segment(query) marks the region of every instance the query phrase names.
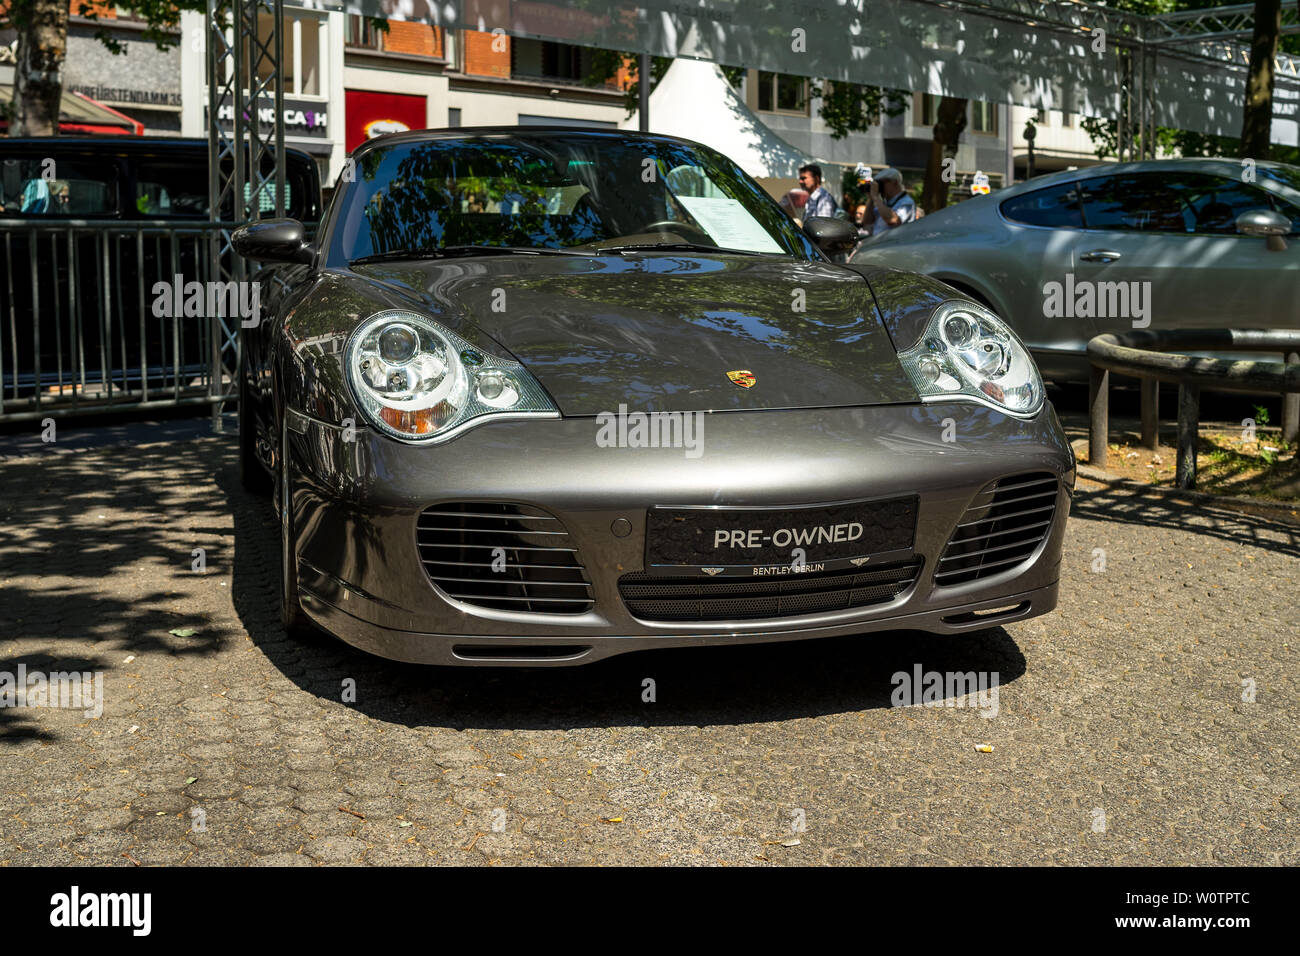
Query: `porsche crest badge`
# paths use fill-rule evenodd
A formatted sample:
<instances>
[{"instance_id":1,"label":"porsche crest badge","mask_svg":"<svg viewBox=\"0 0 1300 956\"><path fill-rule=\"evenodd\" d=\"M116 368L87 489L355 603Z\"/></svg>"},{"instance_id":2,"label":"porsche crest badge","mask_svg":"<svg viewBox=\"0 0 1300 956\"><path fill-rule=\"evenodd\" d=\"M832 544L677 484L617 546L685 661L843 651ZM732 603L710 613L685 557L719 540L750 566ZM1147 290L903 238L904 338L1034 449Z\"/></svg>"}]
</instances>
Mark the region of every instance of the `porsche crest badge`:
<instances>
[{"instance_id":1,"label":"porsche crest badge","mask_svg":"<svg viewBox=\"0 0 1300 956\"><path fill-rule=\"evenodd\" d=\"M726 372L727 377L735 384L743 388L752 388L756 383L756 376L749 370L735 370Z\"/></svg>"}]
</instances>

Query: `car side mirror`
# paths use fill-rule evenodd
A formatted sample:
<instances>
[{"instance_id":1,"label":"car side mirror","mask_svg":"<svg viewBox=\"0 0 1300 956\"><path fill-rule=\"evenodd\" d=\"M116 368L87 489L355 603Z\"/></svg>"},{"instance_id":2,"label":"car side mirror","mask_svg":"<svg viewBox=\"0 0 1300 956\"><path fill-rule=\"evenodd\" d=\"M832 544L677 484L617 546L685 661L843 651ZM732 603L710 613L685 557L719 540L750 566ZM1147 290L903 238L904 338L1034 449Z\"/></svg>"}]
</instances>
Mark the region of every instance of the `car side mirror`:
<instances>
[{"instance_id":1,"label":"car side mirror","mask_svg":"<svg viewBox=\"0 0 1300 956\"><path fill-rule=\"evenodd\" d=\"M236 252L245 258L262 261L294 263L309 263L315 254L312 245L306 241L304 226L297 220L285 218L255 221L236 229L232 236L232 244Z\"/></svg>"},{"instance_id":2,"label":"car side mirror","mask_svg":"<svg viewBox=\"0 0 1300 956\"><path fill-rule=\"evenodd\" d=\"M1292 231L1292 222L1288 217L1272 210L1262 208L1244 212L1235 219L1236 230L1239 234L1266 238L1268 249L1276 251L1286 250L1287 246L1284 237Z\"/></svg>"},{"instance_id":3,"label":"car side mirror","mask_svg":"<svg viewBox=\"0 0 1300 956\"><path fill-rule=\"evenodd\" d=\"M856 227L848 221L830 217L815 216L805 220L802 227L804 234L823 252L829 255L852 250L857 243L859 238Z\"/></svg>"}]
</instances>

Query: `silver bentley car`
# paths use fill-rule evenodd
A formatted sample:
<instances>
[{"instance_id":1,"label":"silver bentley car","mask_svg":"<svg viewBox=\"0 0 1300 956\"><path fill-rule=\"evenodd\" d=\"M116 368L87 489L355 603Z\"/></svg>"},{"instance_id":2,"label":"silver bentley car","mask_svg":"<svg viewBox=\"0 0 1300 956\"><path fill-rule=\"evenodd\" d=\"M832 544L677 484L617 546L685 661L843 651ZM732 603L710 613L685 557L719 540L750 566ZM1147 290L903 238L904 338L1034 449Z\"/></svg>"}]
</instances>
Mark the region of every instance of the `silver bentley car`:
<instances>
[{"instance_id":1,"label":"silver bentley car","mask_svg":"<svg viewBox=\"0 0 1300 956\"><path fill-rule=\"evenodd\" d=\"M1010 324L1035 355L1044 377L1059 382L1087 382L1086 342L1097 334L1135 329L1300 328L1300 168L1282 164L1224 159L1170 159L1132 163L1100 165L1036 178L987 196L970 199L866 241L850 259L854 264L890 266L935 277L989 307Z\"/></svg>"}]
</instances>

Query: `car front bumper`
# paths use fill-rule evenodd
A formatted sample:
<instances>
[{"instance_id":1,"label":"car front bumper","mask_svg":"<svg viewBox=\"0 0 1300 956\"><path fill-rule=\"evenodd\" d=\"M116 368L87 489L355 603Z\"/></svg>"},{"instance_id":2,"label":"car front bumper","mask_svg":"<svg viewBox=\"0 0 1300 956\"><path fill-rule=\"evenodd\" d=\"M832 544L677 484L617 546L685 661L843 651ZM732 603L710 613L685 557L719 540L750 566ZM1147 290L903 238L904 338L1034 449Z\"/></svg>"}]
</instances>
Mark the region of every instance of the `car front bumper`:
<instances>
[{"instance_id":1,"label":"car front bumper","mask_svg":"<svg viewBox=\"0 0 1300 956\"><path fill-rule=\"evenodd\" d=\"M289 468L301 605L320 626L353 645L386 658L425 664L566 665L652 648L780 641L898 629L958 633L1039 615L1055 607L1063 533L1074 482L1074 459L1051 406L1027 421L967 403L712 414L706 415L701 456L692 459L680 448L599 448L596 419L501 421L476 427L443 446L423 447L396 442L362 427L352 435L337 427L291 412ZM630 614L618 589L619 577L644 569L647 510L657 505L785 508L906 494L917 496L914 554L923 561L916 583L890 601L869 606L761 620L645 621ZM506 502L542 508L563 522L586 567L594 603L586 613L561 615L482 608L451 599L428 577L416 545L416 521L425 507L446 502ZM1054 518L1040 545L1024 562L970 583L936 587L932 577L937 561L972 499L994 479L1045 471L1060 479ZM621 537L611 527L621 518L632 528Z\"/></svg>"}]
</instances>

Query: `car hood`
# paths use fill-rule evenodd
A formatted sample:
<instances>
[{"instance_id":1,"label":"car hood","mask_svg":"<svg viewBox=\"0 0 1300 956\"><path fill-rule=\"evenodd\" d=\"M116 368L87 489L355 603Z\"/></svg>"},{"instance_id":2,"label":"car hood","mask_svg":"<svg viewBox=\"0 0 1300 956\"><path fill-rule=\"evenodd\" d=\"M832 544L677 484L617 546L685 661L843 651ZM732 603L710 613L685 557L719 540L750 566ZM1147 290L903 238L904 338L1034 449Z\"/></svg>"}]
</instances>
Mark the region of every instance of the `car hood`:
<instances>
[{"instance_id":1,"label":"car hood","mask_svg":"<svg viewBox=\"0 0 1300 956\"><path fill-rule=\"evenodd\" d=\"M746 410L910 403L918 400L877 312L868 283L858 274L827 264L764 256L633 253L594 256L524 255L363 265L353 270L409 300L434 319L472 340L483 333L527 367L569 417L617 411L621 403L640 411ZM750 371L756 383L747 389L734 384L727 372Z\"/></svg>"}]
</instances>

